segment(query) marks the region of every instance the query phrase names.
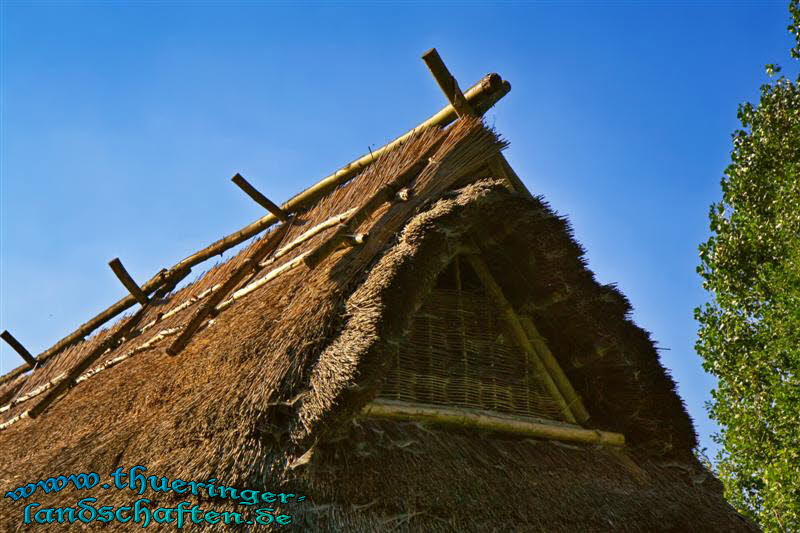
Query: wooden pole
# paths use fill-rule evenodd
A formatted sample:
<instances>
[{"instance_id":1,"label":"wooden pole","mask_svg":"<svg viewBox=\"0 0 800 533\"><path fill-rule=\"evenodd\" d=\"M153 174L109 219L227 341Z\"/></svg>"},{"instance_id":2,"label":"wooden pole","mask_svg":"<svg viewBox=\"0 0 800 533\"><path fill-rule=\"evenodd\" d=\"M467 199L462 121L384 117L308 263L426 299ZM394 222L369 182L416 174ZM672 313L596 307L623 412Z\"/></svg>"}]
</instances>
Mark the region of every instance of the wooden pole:
<instances>
[{"instance_id":1,"label":"wooden pole","mask_svg":"<svg viewBox=\"0 0 800 533\"><path fill-rule=\"evenodd\" d=\"M444 127L455 121L459 117L453 105L449 105L412 130L397 138L381 148L373 151L352 162L292 199L289 202L298 200L304 195L314 200L348 180L376 160L383 154L396 148L418 131L428 127ZM511 90L511 85L497 74L492 73L486 76L466 92L464 96L478 115L482 115Z\"/></svg>"},{"instance_id":2,"label":"wooden pole","mask_svg":"<svg viewBox=\"0 0 800 533\"><path fill-rule=\"evenodd\" d=\"M495 280L488 267L484 262L480 255L470 254L464 256L481 281L490 298L500 309L508 326L518 345L523 349L539 375L543 385L558 405L563 415L568 422L575 423L577 420L572 410L531 344L513 308L504 295L500 287Z\"/></svg>"},{"instance_id":3,"label":"wooden pole","mask_svg":"<svg viewBox=\"0 0 800 533\"><path fill-rule=\"evenodd\" d=\"M285 213L294 213L313 204L318 199L352 178L382 155L398 147L412 135L421 129L429 127L444 127L456 120L457 114L453 106L449 105L412 130L379 149L352 162L286 202L282 208ZM141 286L144 293L148 295L163 285L177 278L183 279L193 267L235 246L266 229L277 221L277 217L270 213L241 229L213 243L207 247L187 257L168 270L165 274L159 273ZM76 330L37 356L37 360L41 365L68 347L82 340L88 335L108 321L135 304L136 300L132 295L128 295L82 325ZM482 115L510 91L511 85L495 73L486 76L465 93L465 97L476 112ZM29 369L27 364L16 368L0 378L0 385L14 379Z\"/></svg>"},{"instance_id":4,"label":"wooden pole","mask_svg":"<svg viewBox=\"0 0 800 533\"><path fill-rule=\"evenodd\" d=\"M207 317L212 314L217 306L259 263L262 259L277 249L287 232L291 224L291 220L287 220L283 225L260 243L241 264L237 266L220 288L212 292L208 299L191 318L177 339L166 350L169 355L175 356L187 345L191 338Z\"/></svg>"},{"instance_id":5,"label":"wooden pole","mask_svg":"<svg viewBox=\"0 0 800 533\"><path fill-rule=\"evenodd\" d=\"M27 364L28 367L32 369L36 366L36 360L32 354L8 331L4 330L0 336L11 348L18 353Z\"/></svg>"},{"instance_id":6,"label":"wooden pole","mask_svg":"<svg viewBox=\"0 0 800 533\"><path fill-rule=\"evenodd\" d=\"M538 331L531 319L526 316L520 316L519 319L533 347L536 351L551 377L556 384L573 411L578 422L582 423L589 419L590 416L583 403L580 397L574 389L568 378L547 345L545 340Z\"/></svg>"},{"instance_id":7,"label":"wooden pole","mask_svg":"<svg viewBox=\"0 0 800 533\"><path fill-rule=\"evenodd\" d=\"M442 135L436 142L432 143L422 156L408 165L393 179L381 187L356 210L346 222L342 223L331 237L306 257L305 262L309 268L314 268L333 252L345 239L357 229L359 225L384 203L395 199L398 191L405 187L417 177L428 164L430 158L442 144L447 135Z\"/></svg>"},{"instance_id":8,"label":"wooden pole","mask_svg":"<svg viewBox=\"0 0 800 533\"><path fill-rule=\"evenodd\" d=\"M279 249L268 259L259 263L260 268L273 263L278 259L326 229L336 226L346 221L356 210L356 208L351 208L343 213L329 218L306 231L289 243L283 246Z\"/></svg>"},{"instance_id":9,"label":"wooden pole","mask_svg":"<svg viewBox=\"0 0 800 533\"><path fill-rule=\"evenodd\" d=\"M459 116L474 116L475 112L467 101L456 80L449 71L435 48L430 48L422 57L438 84L451 104L456 110Z\"/></svg>"},{"instance_id":10,"label":"wooden pole","mask_svg":"<svg viewBox=\"0 0 800 533\"><path fill-rule=\"evenodd\" d=\"M278 219L285 223L288 219L288 215L278 206L270 200L247 181L244 177L238 173L232 177L232 182L245 192L252 199L271 213Z\"/></svg>"},{"instance_id":11,"label":"wooden pole","mask_svg":"<svg viewBox=\"0 0 800 533\"><path fill-rule=\"evenodd\" d=\"M432 48L422 56L431 73L453 108L455 108L459 116L472 116L476 114L474 108L461 92L456 80L451 74L436 50ZM532 196L521 180L508 163L502 153L498 154L489 160L489 166L496 178L505 179L513 191L517 191L528 197Z\"/></svg>"},{"instance_id":12,"label":"wooden pole","mask_svg":"<svg viewBox=\"0 0 800 533\"><path fill-rule=\"evenodd\" d=\"M347 245L352 246L356 246L364 244L368 237L368 233L356 233L354 234L345 235L344 241Z\"/></svg>"},{"instance_id":13,"label":"wooden pole","mask_svg":"<svg viewBox=\"0 0 800 533\"><path fill-rule=\"evenodd\" d=\"M619 433L580 428L572 425L549 423L523 417L463 408L425 406L398 401L384 400L375 400L365 406L361 412L362 416L426 422L461 427L472 427L489 431L498 431L532 437L569 442L618 446L625 446L625 436Z\"/></svg>"},{"instance_id":14,"label":"wooden pole","mask_svg":"<svg viewBox=\"0 0 800 533\"><path fill-rule=\"evenodd\" d=\"M52 387L43 399L28 411L28 416L33 419L42 413L57 399L69 389L75 385L75 379L79 376L106 352L115 348L119 342L124 337L140 322L148 307L143 306L135 314L128 317L115 333L109 335L104 341L100 343L68 372L56 385Z\"/></svg>"},{"instance_id":15,"label":"wooden pole","mask_svg":"<svg viewBox=\"0 0 800 533\"><path fill-rule=\"evenodd\" d=\"M121 262L119 258L115 258L109 261L109 265L116 276L134 298L143 306L148 304L149 300L147 296L129 274Z\"/></svg>"}]
</instances>

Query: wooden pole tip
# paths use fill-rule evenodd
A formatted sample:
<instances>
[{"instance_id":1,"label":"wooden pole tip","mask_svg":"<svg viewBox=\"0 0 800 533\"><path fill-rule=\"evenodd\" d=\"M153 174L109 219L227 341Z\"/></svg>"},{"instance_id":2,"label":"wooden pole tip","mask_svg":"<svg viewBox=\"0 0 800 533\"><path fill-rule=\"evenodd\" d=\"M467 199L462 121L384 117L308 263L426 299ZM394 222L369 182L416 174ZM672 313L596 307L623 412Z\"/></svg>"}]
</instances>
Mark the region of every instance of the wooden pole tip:
<instances>
[{"instance_id":1,"label":"wooden pole tip","mask_svg":"<svg viewBox=\"0 0 800 533\"><path fill-rule=\"evenodd\" d=\"M142 306L147 305L149 301L147 296L129 274L121 262L119 258L113 258L108 264L114 273L123 285L129 292Z\"/></svg>"},{"instance_id":2,"label":"wooden pole tip","mask_svg":"<svg viewBox=\"0 0 800 533\"><path fill-rule=\"evenodd\" d=\"M4 330L0 336L3 340L23 358L30 368L34 368L37 362L34 356L7 330Z\"/></svg>"}]
</instances>

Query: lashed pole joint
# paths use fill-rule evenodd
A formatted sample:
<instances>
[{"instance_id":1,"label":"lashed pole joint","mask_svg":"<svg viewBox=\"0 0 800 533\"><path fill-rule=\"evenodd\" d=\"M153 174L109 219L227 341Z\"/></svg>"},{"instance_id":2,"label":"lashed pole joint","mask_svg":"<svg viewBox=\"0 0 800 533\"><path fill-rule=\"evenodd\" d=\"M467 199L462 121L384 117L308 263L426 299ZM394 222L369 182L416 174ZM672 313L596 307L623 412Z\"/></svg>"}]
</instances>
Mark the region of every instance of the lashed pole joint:
<instances>
[{"instance_id":1,"label":"lashed pole joint","mask_svg":"<svg viewBox=\"0 0 800 533\"><path fill-rule=\"evenodd\" d=\"M422 57L440 87L451 104L456 110L459 116L475 116L476 114L472 107L467 101L458 85L456 80L449 71L435 48L430 48Z\"/></svg>"},{"instance_id":2,"label":"lashed pole joint","mask_svg":"<svg viewBox=\"0 0 800 533\"><path fill-rule=\"evenodd\" d=\"M5 330L0 335L1 338L24 359L30 368L34 368L36 365L36 359L9 331Z\"/></svg>"},{"instance_id":3,"label":"lashed pole joint","mask_svg":"<svg viewBox=\"0 0 800 533\"><path fill-rule=\"evenodd\" d=\"M461 91L456 80L449 71L435 48L432 48L422 56L432 75L452 106L456 111L459 117L477 115L476 111ZM499 153L495 156L490 158L488 162L489 166L496 178L501 178L506 180L512 190L519 192L526 196L531 197L530 193L500 152Z\"/></svg>"},{"instance_id":4,"label":"lashed pole joint","mask_svg":"<svg viewBox=\"0 0 800 533\"><path fill-rule=\"evenodd\" d=\"M284 210L270 200L259 191L242 176L238 173L232 177L231 181L241 189L252 199L271 213L278 219L283 222L287 221L289 216Z\"/></svg>"},{"instance_id":5,"label":"lashed pole joint","mask_svg":"<svg viewBox=\"0 0 800 533\"><path fill-rule=\"evenodd\" d=\"M115 258L109 261L109 266L120 281L134 298L143 306L146 306L149 302L149 298L126 270L119 258Z\"/></svg>"}]
</instances>

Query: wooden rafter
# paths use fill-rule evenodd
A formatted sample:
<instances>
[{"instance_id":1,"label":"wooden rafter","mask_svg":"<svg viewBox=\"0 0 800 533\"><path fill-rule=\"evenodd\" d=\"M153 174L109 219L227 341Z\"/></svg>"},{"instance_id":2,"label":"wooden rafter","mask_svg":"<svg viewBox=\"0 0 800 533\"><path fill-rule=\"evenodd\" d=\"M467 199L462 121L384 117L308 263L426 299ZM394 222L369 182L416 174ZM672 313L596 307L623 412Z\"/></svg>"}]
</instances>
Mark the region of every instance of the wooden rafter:
<instances>
[{"instance_id":1,"label":"wooden rafter","mask_svg":"<svg viewBox=\"0 0 800 533\"><path fill-rule=\"evenodd\" d=\"M260 261L277 249L287 232L291 224L291 218L270 235L264 238L262 242L251 251L250 255L241 262L233 271L225 282L216 290L212 292L208 298L192 317L179 336L166 351L170 355L177 355L188 343L191 338L208 316L213 314L216 308L230 292L234 290L239 283L258 266Z\"/></svg>"},{"instance_id":2,"label":"wooden rafter","mask_svg":"<svg viewBox=\"0 0 800 533\"><path fill-rule=\"evenodd\" d=\"M456 110L459 116L475 116L475 112L464 96L456 80L449 71L435 48L430 48L422 57L438 84L451 104Z\"/></svg>"},{"instance_id":3,"label":"wooden rafter","mask_svg":"<svg viewBox=\"0 0 800 533\"><path fill-rule=\"evenodd\" d=\"M396 199L397 193L411 183L423 170L428 164L430 159L445 139L444 135L435 142L416 160L408 165L393 179L379 189L358 208L345 222L341 223L334 234L306 257L305 262L309 268L314 268L335 250L348 236L353 234L360 224L365 220L383 204Z\"/></svg>"},{"instance_id":4,"label":"wooden rafter","mask_svg":"<svg viewBox=\"0 0 800 533\"><path fill-rule=\"evenodd\" d=\"M115 348L139 323L147 310L149 306L143 306L136 313L125 319L117 330L100 343L77 363L56 385L51 388L44 398L28 411L29 418L35 418L41 414L57 399L75 385L75 380L106 352Z\"/></svg>"},{"instance_id":5,"label":"wooden rafter","mask_svg":"<svg viewBox=\"0 0 800 533\"><path fill-rule=\"evenodd\" d=\"M565 373L547 345L545 340L538 331L533 322L528 316L519 316L520 322L524 329L534 349L543 363L551 377L567 401L575 415L578 422L582 423L589 419L590 416L583 403L580 397L574 389Z\"/></svg>"}]
</instances>

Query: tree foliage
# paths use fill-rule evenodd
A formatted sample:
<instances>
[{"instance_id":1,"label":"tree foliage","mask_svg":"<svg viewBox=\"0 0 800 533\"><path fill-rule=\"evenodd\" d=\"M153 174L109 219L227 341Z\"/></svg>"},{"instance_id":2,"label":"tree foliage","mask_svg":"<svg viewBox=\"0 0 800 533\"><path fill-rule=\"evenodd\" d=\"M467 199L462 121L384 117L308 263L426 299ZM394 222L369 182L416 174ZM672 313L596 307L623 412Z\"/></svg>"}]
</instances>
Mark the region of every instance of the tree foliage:
<instances>
[{"instance_id":1,"label":"tree foliage","mask_svg":"<svg viewBox=\"0 0 800 533\"><path fill-rule=\"evenodd\" d=\"M701 266L697 269L713 299L695 312L700 325L697 350L704 360L704 368L718 377L718 386L712 393L710 414L723 428L716 438L722 446L717 467L730 502L770 531L800 531L800 86L800 77L793 81L783 76L762 86L759 105L741 104L738 115L743 128L733 134L732 158L722 180L722 201L710 207L711 238L700 246ZM797 0L790 1L793 24L788 27L797 40L791 57L800 59L800 10ZM781 71L777 65L766 65L770 77Z\"/></svg>"}]
</instances>

